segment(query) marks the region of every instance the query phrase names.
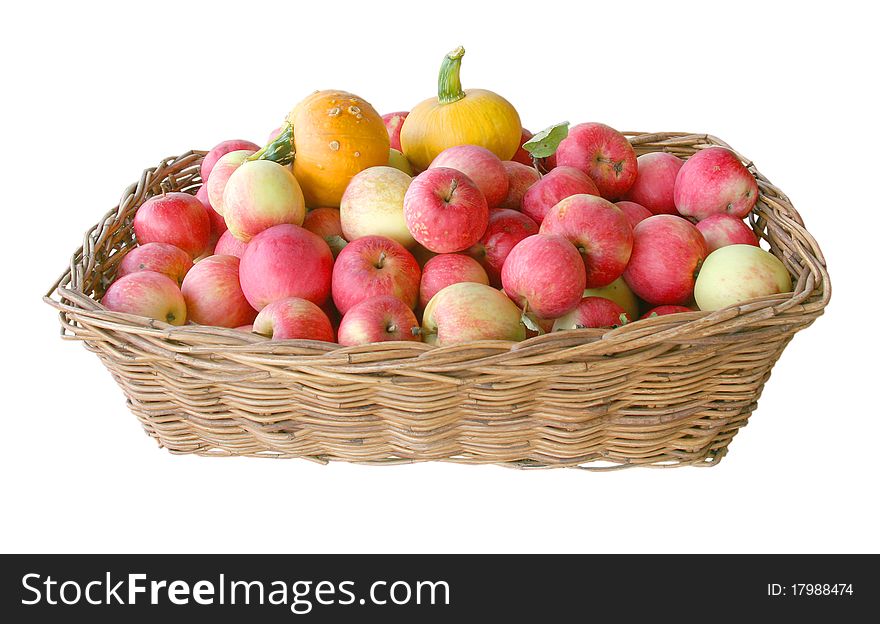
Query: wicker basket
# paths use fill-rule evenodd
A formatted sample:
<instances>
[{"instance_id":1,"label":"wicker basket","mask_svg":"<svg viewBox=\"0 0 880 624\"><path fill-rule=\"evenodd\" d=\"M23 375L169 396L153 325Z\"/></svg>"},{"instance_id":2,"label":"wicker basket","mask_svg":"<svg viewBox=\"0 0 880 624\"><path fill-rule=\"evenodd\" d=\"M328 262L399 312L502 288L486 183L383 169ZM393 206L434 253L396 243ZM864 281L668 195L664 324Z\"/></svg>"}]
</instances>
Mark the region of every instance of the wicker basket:
<instances>
[{"instance_id":1,"label":"wicker basket","mask_svg":"<svg viewBox=\"0 0 880 624\"><path fill-rule=\"evenodd\" d=\"M132 217L146 198L168 189L194 192L200 184L199 167L203 151L164 160L125 190L120 204L89 230L68 268L44 299L59 311L63 337L80 340L103 361L128 398L128 404L148 434L173 453L304 458L323 463L331 460L383 464L435 460L469 463L492 463L521 468L574 467L609 469L631 466L713 466L726 454L728 444L752 413L773 366L791 338L821 315L830 297L830 282L821 251L785 195L743 158L758 180L761 196L749 222L794 276L794 293L762 298L712 313L698 312L657 317L610 330L584 330L543 335L518 343L491 340L441 348L410 342L347 347L307 340L275 342L234 330L193 325L177 327L139 317L106 311L97 301L114 277L120 259L133 247ZM679 133L627 133L638 154L662 150L686 158L700 149L725 143L711 136Z\"/></svg>"}]
</instances>

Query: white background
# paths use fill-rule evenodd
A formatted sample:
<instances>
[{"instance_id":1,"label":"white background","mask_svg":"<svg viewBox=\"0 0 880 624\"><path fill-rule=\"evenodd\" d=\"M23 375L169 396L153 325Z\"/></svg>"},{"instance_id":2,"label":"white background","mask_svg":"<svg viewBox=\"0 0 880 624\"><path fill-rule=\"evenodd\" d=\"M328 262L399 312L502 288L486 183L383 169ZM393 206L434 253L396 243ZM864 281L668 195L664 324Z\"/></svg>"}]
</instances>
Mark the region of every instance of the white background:
<instances>
[{"instance_id":1,"label":"white background","mask_svg":"<svg viewBox=\"0 0 880 624\"><path fill-rule=\"evenodd\" d=\"M879 552L878 479L880 472L877 315L877 115L878 15L861 3L700 3L412 2L335 2L16 3L5 8L2 23L2 185L4 302L0 483L0 551L208 552L213 551L576 552ZM315 89L344 88L367 98L381 113L408 108L433 93L441 56L461 42L467 49L462 78L466 86L494 89L516 104L526 127L536 130L560 120L605 122L622 130L712 132L742 152L790 196L825 251L835 290L828 313L795 339L782 357L748 426L737 435L726 458L715 469L637 470L600 474L572 470L524 471L433 463L400 467L326 466L298 460L217 459L170 455L145 436L108 373L81 345L59 340L56 316L40 299L81 242L82 233L116 202L124 187L161 158L235 137L261 142L297 101Z\"/></svg>"}]
</instances>

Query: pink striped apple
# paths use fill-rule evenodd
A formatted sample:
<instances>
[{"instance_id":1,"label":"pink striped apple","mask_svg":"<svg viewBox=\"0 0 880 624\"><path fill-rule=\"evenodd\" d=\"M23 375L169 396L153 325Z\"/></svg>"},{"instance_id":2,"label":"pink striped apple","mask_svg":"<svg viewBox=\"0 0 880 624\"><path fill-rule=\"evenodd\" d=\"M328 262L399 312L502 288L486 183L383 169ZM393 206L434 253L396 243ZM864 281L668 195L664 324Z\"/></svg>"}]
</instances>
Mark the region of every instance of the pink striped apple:
<instances>
[{"instance_id":1,"label":"pink striped apple","mask_svg":"<svg viewBox=\"0 0 880 624\"><path fill-rule=\"evenodd\" d=\"M418 298L421 271L415 259L402 245L388 238L377 236L365 236L352 241L342 250L337 258L332 271L332 294L334 303L339 312L345 315L350 308L362 301L378 295L392 295L398 297L411 308L415 308Z\"/></svg>"},{"instance_id":2,"label":"pink striped apple","mask_svg":"<svg viewBox=\"0 0 880 624\"><path fill-rule=\"evenodd\" d=\"M579 194L600 195L596 185L588 175L577 169L566 166L559 166L548 173L530 187L523 196L522 209L523 214L530 217L539 226L547 213L558 203L562 200L573 195Z\"/></svg>"},{"instance_id":3,"label":"pink striped apple","mask_svg":"<svg viewBox=\"0 0 880 624\"><path fill-rule=\"evenodd\" d=\"M634 149L624 135L606 125L599 123L584 123L571 127L566 138L561 141L556 152L557 161L560 166L572 166L587 174L595 183L601 196L606 199L614 201L622 198L633 184L637 176L638 166Z\"/></svg>"},{"instance_id":4,"label":"pink striped apple","mask_svg":"<svg viewBox=\"0 0 880 624\"><path fill-rule=\"evenodd\" d=\"M202 203L191 194L179 192L170 192L150 198L138 208L133 221L133 227L137 241L141 245L152 242L160 242L173 245L183 250L192 258L197 258L209 248L211 227L209 219Z\"/></svg>"},{"instance_id":5,"label":"pink striped apple","mask_svg":"<svg viewBox=\"0 0 880 624\"><path fill-rule=\"evenodd\" d=\"M732 151L721 147L712 147L699 151L688 159L678 172L674 188L674 203L680 214L702 220L714 214L729 214L742 219L752 210L758 198L758 188L755 178Z\"/></svg>"},{"instance_id":6,"label":"pink striped apple","mask_svg":"<svg viewBox=\"0 0 880 624\"><path fill-rule=\"evenodd\" d=\"M637 175L633 184L624 196L625 199L645 207L653 214L678 214L674 200L674 189L676 177L684 161L672 154L664 152L651 152L637 157Z\"/></svg>"},{"instance_id":7,"label":"pink striped apple","mask_svg":"<svg viewBox=\"0 0 880 624\"><path fill-rule=\"evenodd\" d=\"M256 317L253 323L254 332L274 340L306 339L327 342L335 342L334 332L330 322L325 313L311 301L296 297L288 297L274 302L264 307Z\"/></svg>"},{"instance_id":8,"label":"pink striped apple","mask_svg":"<svg viewBox=\"0 0 880 624\"><path fill-rule=\"evenodd\" d=\"M198 262L187 274L180 289L186 302L189 320L199 324L232 328L254 322L257 312L251 306L245 297L240 286L239 271L240 261L237 257L225 255L212 255Z\"/></svg>"},{"instance_id":9,"label":"pink striped apple","mask_svg":"<svg viewBox=\"0 0 880 624\"><path fill-rule=\"evenodd\" d=\"M483 267L473 257L457 254L440 254L432 258L426 263L422 272L419 293L419 305L423 309L435 294L444 288L454 283L471 282L489 285L489 279Z\"/></svg>"},{"instance_id":10,"label":"pink striped apple","mask_svg":"<svg viewBox=\"0 0 880 624\"><path fill-rule=\"evenodd\" d=\"M102 299L102 303L108 310L146 317L174 325L183 325L186 321L187 314L185 301L177 284L167 276L153 271L140 271L120 277L110 285Z\"/></svg>"},{"instance_id":11,"label":"pink striped apple","mask_svg":"<svg viewBox=\"0 0 880 624\"><path fill-rule=\"evenodd\" d=\"M338 343L344 346L350 346L390 341L421 341L419 324L413 311L401 300L391 295L381 295L364 300L350 308L341 321L338 332Z\"/></svg>"},{"instance_id":12,"label":"pink striped apple","mask_svg":"<svg viewBox=\"0 0 880 624\"><path fill-rule=\"evenodd\" d=\"M139 271L154 271L165 275L175 281L178 285L182 283L185 275L193 266L192 260L186 252L170 244L154 242L136 247L127 253L119 265L116 276L118 278Z\"/></svg>"}]
</instances>

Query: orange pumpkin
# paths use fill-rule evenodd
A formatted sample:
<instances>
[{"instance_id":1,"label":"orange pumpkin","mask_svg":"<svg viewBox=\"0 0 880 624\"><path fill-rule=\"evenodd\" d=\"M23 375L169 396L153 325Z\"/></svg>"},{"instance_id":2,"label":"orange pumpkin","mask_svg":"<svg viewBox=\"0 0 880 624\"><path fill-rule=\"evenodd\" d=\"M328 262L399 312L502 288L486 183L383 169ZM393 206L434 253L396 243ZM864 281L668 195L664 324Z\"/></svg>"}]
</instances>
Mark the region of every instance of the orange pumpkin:
<instances>
[{"instance_id":1,"label":"orange pumpkin","mask_svg":"<svg viewBox=\"0 0 880 624\"><path fill-rule=\"evenodd\" d=\"M289 114L280 134L276 139L251 158L264 158L284 163L293 158L293 172L302 189L306 205L310 207L324 206L338 207L343 193L352 177L366 168L387 164L390 152L389 136L380 116L370 104L362 98L347 92L335 90L317 91L303 100Z\"/></svg>"}]
</instances>

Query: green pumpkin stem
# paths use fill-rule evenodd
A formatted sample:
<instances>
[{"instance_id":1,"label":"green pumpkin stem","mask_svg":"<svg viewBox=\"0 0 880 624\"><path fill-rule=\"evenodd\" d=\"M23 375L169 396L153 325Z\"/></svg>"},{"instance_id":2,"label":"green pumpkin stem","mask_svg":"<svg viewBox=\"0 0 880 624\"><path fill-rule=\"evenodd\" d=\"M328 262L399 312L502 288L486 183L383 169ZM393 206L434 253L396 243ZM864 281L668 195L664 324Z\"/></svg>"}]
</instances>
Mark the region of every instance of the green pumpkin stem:
<instances>
[{"instance_id":1,"label":"green pumpkin stem","mask_svg":"<svg viewBox=\"0 0 880 624\"><path fill-rule=\"evenodd\" d=\"M285 122L278 135L260 150L247 158L246 161L265 160L269 160L277 163L283 165L289 164L293 161L295 153L294 144L293 127L289 122Z\"/></svg>"},{"instance_id":2,"label":"green pumpkin stem","mask_svg":"<svg viewBox=\"0 0 880 624\"><path fill-rule=\"evenodd\" d=\"M460 79L461 60L465 52L464 47L460 46L445 56L439 72L438 87L438 101L442 104L448 104L459 100L465 97L465 93L462 89Z\"/></svg>"}]
</instances>

